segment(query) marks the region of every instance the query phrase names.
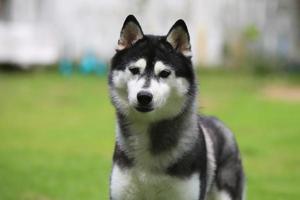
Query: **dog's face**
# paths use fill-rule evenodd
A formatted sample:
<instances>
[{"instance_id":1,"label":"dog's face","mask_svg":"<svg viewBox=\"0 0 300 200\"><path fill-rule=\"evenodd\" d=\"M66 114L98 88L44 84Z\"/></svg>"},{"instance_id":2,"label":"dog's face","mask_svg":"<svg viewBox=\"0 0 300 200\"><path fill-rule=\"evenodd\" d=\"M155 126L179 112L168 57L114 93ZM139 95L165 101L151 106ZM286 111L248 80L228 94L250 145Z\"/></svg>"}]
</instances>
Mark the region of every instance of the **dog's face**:
<instances>
[{"instance_id":1,"label":"dog's face","mask_svg":"<svg viewBox=\"0 0 300 200\"><path fill-rule=\"evenodd\" d=\"M134 116L140 119L153 120L151 121L174 117L184 110L189 101L188 100L193 98L195 91L195 84L193 68L191 62L189 36L185 23L181 20L177 21L166 36L158 36L144 35L140 26L135 17L131 15L126 18L122 29L116 53L112 60L109 81L112 101L118 111L124 115L129 116Z\"/></svg>"}]
</instances>

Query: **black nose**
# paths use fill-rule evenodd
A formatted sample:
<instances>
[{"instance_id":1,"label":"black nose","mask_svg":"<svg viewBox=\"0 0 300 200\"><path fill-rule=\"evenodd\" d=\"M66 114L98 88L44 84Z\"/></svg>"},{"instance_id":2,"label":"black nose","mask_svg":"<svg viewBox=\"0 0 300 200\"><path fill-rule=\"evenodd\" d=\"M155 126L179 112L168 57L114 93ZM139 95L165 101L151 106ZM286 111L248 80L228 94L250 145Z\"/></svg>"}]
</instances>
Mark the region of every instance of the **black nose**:
<instances>
[{"instance_id":1,"label":"black nose","mask_svg":"<svg viewBox=\"0 0 300 200\"><path fill-rule=\"evenodd\" d=\"M144 91L142 91L137 94L137 99L140 105L145 106L149 105L152 100L153 97L151 93Z\"/></svg>"}]
</instances>

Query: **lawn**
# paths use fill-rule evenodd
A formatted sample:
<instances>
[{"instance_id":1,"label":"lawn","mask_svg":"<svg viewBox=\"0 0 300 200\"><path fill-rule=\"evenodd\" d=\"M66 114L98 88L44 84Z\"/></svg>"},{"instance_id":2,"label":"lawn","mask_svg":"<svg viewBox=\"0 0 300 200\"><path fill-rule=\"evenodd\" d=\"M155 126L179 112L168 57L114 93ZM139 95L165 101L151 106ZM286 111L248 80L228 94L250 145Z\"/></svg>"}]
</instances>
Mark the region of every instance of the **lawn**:
<instances>
[{"instance_id":1,"label":"lawn","mask_svg":"<svg viewBox=\"0 0 300 200\"><path fill-rule=\"evenodd\" d=\"M76 75L69 77L64 77L53 72L33 72L24 74L18 73L0 74L0 200L108 200L108 186L114 140L115 121L114 110L109 101L106 79L93 76ZM248 183L247 194L249 200L293 200L300 199L300 100L289 93L284 93L290 88L294 88L294 94L300 89L300 77L295 77L274 75L265 77L260 77L239 73L217 72L201 72L200 77L201 98L199 98L201 112L220 117L235 133L242 152ZM271 88L283 88L273 96L267 90Z\"/></svg>"}]
</instances>

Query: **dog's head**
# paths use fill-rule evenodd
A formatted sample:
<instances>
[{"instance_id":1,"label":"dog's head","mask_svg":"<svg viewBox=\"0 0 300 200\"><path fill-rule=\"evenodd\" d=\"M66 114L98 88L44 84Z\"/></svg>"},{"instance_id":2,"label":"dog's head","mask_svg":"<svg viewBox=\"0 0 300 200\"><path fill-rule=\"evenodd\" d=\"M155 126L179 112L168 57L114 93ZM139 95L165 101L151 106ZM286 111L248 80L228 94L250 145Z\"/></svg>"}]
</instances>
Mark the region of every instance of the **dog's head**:
<instances>
[{"instance_id":1,"label":"dog's head","mask_svg":"<svg viewBox=\"0 0 300 200\"><path fill-rule=\"evenodd\" d=\"M195 81L193 69L191 61L191 49L189 35L185 22L179 19L172 27L166 36L162 36L144 35L140 25L133 15L129 15L126 19L123 25L117 47L116 53L112 59L109 78L110 90L113 104L120 113L127 116L134 116L142 119L153 120L157 120L175 117L185 109L194 97L195 91Z\"/></svg>"}]
</instances>

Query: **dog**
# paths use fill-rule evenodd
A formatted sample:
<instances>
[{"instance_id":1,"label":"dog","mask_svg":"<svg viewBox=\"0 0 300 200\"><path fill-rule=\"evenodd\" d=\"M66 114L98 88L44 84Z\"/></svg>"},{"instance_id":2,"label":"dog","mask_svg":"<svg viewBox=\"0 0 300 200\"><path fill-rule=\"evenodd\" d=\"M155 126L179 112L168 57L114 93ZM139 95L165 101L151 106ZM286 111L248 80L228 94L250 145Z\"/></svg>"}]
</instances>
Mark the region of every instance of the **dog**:
<instances>
[{"instance_id":1,"label":"dog","mask_svg":"<svg viewBox=\"0 0 300 200\"><path fill-rule=\"evenodd\" d=\"M138 21L133 15L128 15L122 27L115 54L112 59L109 74L109 88L112 103L116 110L117 123L115 148L113 156L113 165L110 180L110 200L240 200L244 199L245 183L245 178L240 155L237 144L231 131L221 122L216 118L197 114L197 83L191 59L191 51L190 38L187 27L184 21L180 19L173 25L167 35L163 36L145 35Z\"/></svg>"}]
</instances>

